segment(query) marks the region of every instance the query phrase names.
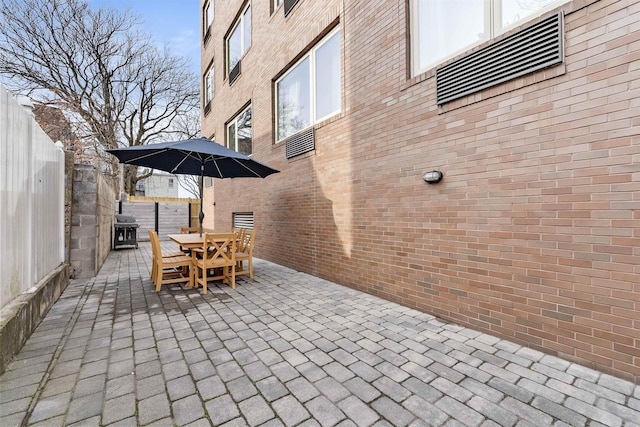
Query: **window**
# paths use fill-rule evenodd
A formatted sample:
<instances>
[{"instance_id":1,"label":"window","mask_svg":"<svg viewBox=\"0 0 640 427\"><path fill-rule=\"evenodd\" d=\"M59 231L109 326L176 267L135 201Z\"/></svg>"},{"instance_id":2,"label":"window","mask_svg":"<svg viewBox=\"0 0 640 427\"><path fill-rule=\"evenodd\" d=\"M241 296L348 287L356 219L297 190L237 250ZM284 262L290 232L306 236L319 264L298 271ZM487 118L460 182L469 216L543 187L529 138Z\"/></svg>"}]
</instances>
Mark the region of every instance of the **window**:
<instances>
[{"instance_id":1,"label":"window","mask_svg":"<svg viewBox=\"0 0 640 427\"><path fill-rule=\"evenodd\" d=\"M252 135L251 112L251 106L249 106L241 113L236 116L231 122L227 124L227 143L229 148L246 155L252 155Z\"/></svg>"},{"instance_id":2,"label":"window","mask_svg":"<svg viewBox=\"0 0 640 427\"><path fill-rule=\"evenodd\" d=\"M169 178L168 181L168 186L169 188L173 188L174 186L174 180L173 178Z\"/></svg>"},{"instance_id":3,"label":"window","mask_svg":"<svg viewBox=\"0 0 640 427\"><path fill-rule=\"evenodd\" d=\"M340 112L341 108L341 35L340 30L334 30L318 44L281 78L276 83L276 113L277 117L276 140L280 141L299 131Z\"/></svg>"},{"instance_id":4,"label":"window","mask_svg":"<svg viewBox=\"0 0 640 427\"><path fill-rule=\"evenodd\" d=\"M412 28L412 49L414 74L418 74L466 49L497 36L511 27L543 11L569 0L411 0Z\"/></svg>"},{"instance_id":5,"label":"window","mask_svg":"<svg viewBox=\"0 0 640 427\"><path fill-rule=\"evenodd\" d=\"M207 41L210 36L210 31L214 16L214 6L213 1L208 1L204 7L203 12L203 35L205 42Z\"/></svg>"},{"instance_id":6,"label":"window","mask_svg":"<svg viewBox=\"0 0 640 427\"><path fill-rule=\"evenodd\" d=\"M213 63L209 68L205 74L204 83L204 98L205 114L207 114L210 109L210 104L214 96L214 68Z\"/></svg>"},{"instance_id":7,"label":"window","mask_svg":"<svg viewBox=\"0 0 640 427\"><path fill-rule=\"evenodd\" d=\"M227 62L227 67L226 71L227 76L240 60L241 58L251 45L251 8L249 4L235 23L230 35L226 40Z\"/></svg>"},{"instance_id":8,"label":"window","mask_svg":"<svg viewBox=\"0 0 640 427\"><path fill-rule=\"evenodd\" d=\"M282 5L283 0L274 0L272 1L273 7L273 9L271 10L275 11L278 7L281 3Z\"/></svg>"}]
</instances>

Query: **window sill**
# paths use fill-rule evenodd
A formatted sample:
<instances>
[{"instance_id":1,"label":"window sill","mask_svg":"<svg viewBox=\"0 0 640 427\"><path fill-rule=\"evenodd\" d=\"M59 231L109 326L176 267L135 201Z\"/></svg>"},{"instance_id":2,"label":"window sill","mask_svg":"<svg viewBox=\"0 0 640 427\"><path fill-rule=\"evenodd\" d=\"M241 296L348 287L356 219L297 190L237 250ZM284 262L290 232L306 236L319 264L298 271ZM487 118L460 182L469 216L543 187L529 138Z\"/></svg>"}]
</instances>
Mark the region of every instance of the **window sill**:
<instances>
[{"instance_id":1,"label":"window sill","mask_svg":"<svg viewBox=\"0 0 640 427\"><path fill-rule=\"evenodd\" d=\"M279 146L284 145L283 143L289 138L299 133L303 132L312 127L316 130L320 129L342 119L347 116L345 111L341 111L341 112L305 128L298 131L291 135L290 135L283 139L274 142L273 146Z\"/></svg>"},{"instance_id":2,"label":"window sill","mask_svg":"<svg viewBox=\"0 0 640 427\"><path fill-rule=\"evenodd\" d=\"M346 116L346 111L342 111L330 117L324 119L316 123L314 126L316 130L322 128L331 124L337 121L338 121Z\"/></svg>"}]
</instances>

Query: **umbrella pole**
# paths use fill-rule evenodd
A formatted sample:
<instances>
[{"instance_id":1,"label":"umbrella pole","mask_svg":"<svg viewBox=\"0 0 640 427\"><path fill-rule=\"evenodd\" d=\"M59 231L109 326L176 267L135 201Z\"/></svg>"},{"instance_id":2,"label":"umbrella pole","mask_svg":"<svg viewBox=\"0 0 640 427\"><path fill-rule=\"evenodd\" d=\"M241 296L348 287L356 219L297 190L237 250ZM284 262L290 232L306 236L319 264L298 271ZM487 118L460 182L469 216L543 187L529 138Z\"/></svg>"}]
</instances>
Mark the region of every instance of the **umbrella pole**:
<instances>
[{"instance_id":1,"label":"umbrella pole","mask_svg":"<svg viewBox=\"0 0 640 427\"><path fill-rule=\"evenodd\" d=\"M201 174L199 182L200 198L200 204L199 223L199 227L200 237L202 237L203 225L204 214L203 211L203 187L204 167L204 163L202 163L201 166Z\"/></svg>"}]
</instances>

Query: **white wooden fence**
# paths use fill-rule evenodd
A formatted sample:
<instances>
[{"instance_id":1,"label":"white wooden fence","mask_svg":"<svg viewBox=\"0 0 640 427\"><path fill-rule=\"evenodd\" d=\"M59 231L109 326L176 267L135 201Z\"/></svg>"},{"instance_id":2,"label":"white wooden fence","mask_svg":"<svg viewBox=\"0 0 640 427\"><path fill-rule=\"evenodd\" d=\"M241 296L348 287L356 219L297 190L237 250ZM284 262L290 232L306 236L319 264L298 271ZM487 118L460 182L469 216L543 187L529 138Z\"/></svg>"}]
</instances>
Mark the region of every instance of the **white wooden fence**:
<instances>
[{"instance_id":1,"label":"white wooden fence","mask_svg":"<svg viewBox=\"0 0 640 427\"><path fill-rule=\"evenodd\" d=\"M64 259L64 155L36 123L31 112L18 103L4 87L0 85L0 308L19 295L27 291L62 263Z\"/></svg>"}]
</instances>

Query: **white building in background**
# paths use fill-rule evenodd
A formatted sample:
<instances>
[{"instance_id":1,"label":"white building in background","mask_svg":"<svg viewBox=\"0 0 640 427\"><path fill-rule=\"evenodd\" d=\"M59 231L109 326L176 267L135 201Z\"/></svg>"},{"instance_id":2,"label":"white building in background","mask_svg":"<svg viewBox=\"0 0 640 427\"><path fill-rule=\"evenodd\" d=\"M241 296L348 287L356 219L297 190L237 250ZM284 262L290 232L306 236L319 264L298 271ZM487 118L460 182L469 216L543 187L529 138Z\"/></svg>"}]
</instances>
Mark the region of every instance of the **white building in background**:
<instances>
[{"instance_id":1,"label":"white building in background","mask_svg":"<svg viewBox=\"0 0 640 427\"><path fill-rule=\"evenodd\" d=\"M179 197L179 186L177 176L164 171L154 170L153 175L143 180L138 181L136 191L136 196L157 197L171 197L175 198Z\"/></svg>"}]
</instances>

